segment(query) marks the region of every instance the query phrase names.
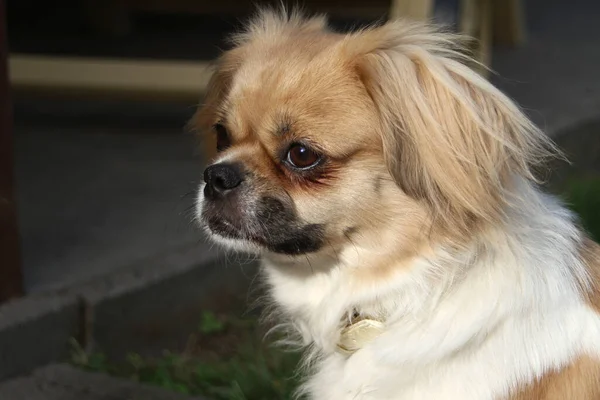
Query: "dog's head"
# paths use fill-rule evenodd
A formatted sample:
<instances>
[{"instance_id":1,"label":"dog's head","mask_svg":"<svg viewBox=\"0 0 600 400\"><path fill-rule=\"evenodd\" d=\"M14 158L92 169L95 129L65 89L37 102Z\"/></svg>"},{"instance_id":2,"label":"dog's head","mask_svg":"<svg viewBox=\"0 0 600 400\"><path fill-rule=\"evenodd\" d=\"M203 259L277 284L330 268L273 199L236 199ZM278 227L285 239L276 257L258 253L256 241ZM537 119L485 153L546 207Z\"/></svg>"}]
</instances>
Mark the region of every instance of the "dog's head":
<instances>
[{"instance_id":1,"label":"dog's head","mask_svg":"<svg viewBox=\"0 0 600 400\"><path fill-rule=\"evenodd\" d=\"M481 224L501 220L514 177L532 178L531 166L544 156L548 141L505 96L460 61L464 60L454 36L437 32L423 25L397 22L348 34L329 32L322 18L304 19L296 15L287 16L265 11L234 39L235 47L220 58L204 104L191 123L208 137L219 153L204 173L205 182L198 199L198 214L214 238L235 248L293 255L302 255L351 245L358 235L389 245L390 234L400 250L406 243L415 246L420 237L433 235L459 240Z\"/></svg>"}]
</instances>

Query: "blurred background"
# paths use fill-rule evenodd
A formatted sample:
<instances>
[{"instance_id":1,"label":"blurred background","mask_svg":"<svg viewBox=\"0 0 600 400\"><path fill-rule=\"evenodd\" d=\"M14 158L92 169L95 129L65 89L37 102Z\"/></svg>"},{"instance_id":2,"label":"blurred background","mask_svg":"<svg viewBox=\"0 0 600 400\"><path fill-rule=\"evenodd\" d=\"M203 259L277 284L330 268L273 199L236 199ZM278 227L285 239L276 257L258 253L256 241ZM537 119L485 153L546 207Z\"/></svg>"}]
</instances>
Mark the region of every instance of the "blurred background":
<instances>
[{"instance_id":1,"label":"blurred background","mask_svg":"<svg viewBox=\"0 0 600 400\"><path fill-rule=\"evenodd\" d=\"M248 289L255 273L256 261L219 254L192 223L192 204L205 162L198 140L183 128L199 103L211 72L211 62L228 44L226 40L260 4L281 4L277 1L207 0L9 0L1 2L0 135L0 380L0 394L32 398L31 385L18 376L46 367L28 379L86 385L89 398L118 398L124 384L133 393L148 383L166 390L147 398L171 398L176 393L218 399L287 399L296 382L289 378L297 357L264 349L253 314L245 314ZM472 46L475 57L492 70L480 72L524 107L529 116L560 143L574 163L570 166L557 164L548 186L569 200L592 232L600 225L600 186L597 181L600 152L600 2L596 0L307 0L300 3L309 12L327 12L335 29L342 30L399 17L441 22L478 39ZM102 383L87 376L89 371L120 378ZM68 398L69 388L59 395L46 388L48 398Z\"/></svg>"}]
</instances>

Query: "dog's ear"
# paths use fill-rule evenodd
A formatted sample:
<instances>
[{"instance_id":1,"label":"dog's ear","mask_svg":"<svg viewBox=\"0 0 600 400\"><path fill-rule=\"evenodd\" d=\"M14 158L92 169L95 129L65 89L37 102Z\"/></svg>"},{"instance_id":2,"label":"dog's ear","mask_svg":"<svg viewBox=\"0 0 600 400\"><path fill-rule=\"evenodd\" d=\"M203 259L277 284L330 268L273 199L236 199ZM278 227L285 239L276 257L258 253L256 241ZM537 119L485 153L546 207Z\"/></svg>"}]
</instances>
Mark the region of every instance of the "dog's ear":
<instances>
[{"instance_id":1,"label":"dog's ear","mask_svg":"<svg viewBox=\"0 0 600 400\"><path fill-rule=\"evenodd\" d=\"M210 161L216 154L216 136L212 130L219 117L219 113L221 112L235 72L239 63L235 49L222 55L212 66L213 72L206 88L202 102L188 123L187 127L190 131L198 133L205 155Z\"/></svg>"},{"instance_id":2,"label":"dog's ear","mask_svg":"<svg viewBox=\"0 0 600 400\"><path fill-rule=\"evenodd\" d=\"M359 75L379 112L385 162L398 185L409 195L425 201L432 207L436 217L456 228L468 229L474 219L494 220L500 217L513 176L533 179L532 167L553 150L550 140L531 123L512 101L484 79L465 65L464 61L470 61L460 50L457 36L446 33L439 33L424 25L407 23L401 21L357 33L346 41L347 51L354 53Z\"/></svg>"}]
</instances>

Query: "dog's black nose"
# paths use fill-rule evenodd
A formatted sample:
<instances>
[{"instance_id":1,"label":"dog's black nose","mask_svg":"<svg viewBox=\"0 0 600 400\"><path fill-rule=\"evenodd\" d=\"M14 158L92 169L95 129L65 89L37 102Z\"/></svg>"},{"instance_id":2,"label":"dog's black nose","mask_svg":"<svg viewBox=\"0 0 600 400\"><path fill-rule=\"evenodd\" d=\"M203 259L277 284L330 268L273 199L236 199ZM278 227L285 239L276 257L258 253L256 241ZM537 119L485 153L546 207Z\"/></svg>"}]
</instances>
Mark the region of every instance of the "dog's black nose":
<instances>
[{"instance_id":1,"label":"dog's black nose","mask_svg":"<svg viewBox=\"0 0 600 400\"><path fill-rule=\"evenodd\" d=\"M228 163L218 163L207 167L204 172L204 180L206 184L204 191L205 196L210 199L216 199L223 196L226 193L234 189L240 185L243 179L242 171L239 165Z\"/></svg>"}]
</instances>

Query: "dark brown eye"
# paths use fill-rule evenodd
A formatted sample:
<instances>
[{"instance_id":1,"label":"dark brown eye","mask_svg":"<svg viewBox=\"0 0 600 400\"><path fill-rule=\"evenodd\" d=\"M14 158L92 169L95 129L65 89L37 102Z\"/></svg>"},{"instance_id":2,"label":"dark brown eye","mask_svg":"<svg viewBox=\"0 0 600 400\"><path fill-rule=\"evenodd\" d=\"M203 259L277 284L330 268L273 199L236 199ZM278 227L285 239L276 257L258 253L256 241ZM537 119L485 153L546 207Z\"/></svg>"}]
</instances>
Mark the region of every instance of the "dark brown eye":
<instances>
[{"instance_id":1,"label":"dark brown eye","mask_svg":"<svg viewBox=\"0 0 600 400\"><path fill-rule=\"evenodd\" d=\"M307 169L312 167L316 165L320 160L320 156L315 152L306 146L299 144L294 144L289 148L287 155L287 162L295 168L300 169Z\"/></svg>"},{"instance_id":2,"label":"dark brown eye","mask_svg":"<svg viewBox=\"0 0 600 400\"><path fill-rule=\"evenodd\" d=\"M216 133L217 145L217 151L222 151L226 149L231 145L228 131L227 130L222 124L218 123L214 125L214 129Z\"/></svg>"}]
</instances>

